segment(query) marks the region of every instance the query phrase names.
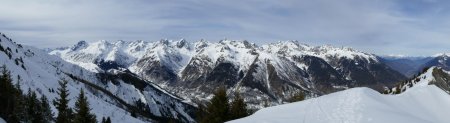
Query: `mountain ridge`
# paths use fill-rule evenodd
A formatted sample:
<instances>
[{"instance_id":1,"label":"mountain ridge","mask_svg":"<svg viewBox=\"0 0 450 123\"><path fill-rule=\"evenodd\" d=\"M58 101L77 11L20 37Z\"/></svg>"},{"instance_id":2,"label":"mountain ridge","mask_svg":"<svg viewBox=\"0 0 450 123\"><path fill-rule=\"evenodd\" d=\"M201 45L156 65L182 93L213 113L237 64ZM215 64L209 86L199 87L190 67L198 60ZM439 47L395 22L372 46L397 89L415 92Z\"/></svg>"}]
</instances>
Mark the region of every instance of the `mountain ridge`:
<instances>
[{"instance_id":1,"label":"mountain ridge","mask_svg":"<svg viewBox=\"0 0 450 123\"><path fill-rule=\"evenodd\" d=\"M97 115L97 120L100 121L102 117L111 117L113 121L122 122L164 122L172 119L181 122L194 122L193 115L195 108L156 86L151 84L151 82L143 80L135 75L124 70L114 69L100 73L95 73L73 64L69 63L57 56L50 55L44 50L37 49L33 47L19 44L14 42L3 34L0 35L0 64L4 64L11 73L14 82L20 81L21 88L25 93L28 88L36 92L38 96L44 95L52 100L58 95L48 90L57 89L58 81L68 81L68 89L70 93L69 98L73 100L80 89L84 89L89 102L92 107L92 112ZM135 106L135 102L140 100L148 106L140 109ZM74 101L70 101L69 106L74 107ZM137 113L137 117L132 117L131 114L133 112ZM57 110L51 105L53 112L57 113Z\"/></svg>"},{"instance_id":2,"label":"mountain ridge","mask_svg":"<svg viewBox=\"0 0 450 123\"><path fill-rule=\"evenodd\" d=\"M225 85L229 92L240 91L246 98L246 102L251 102L253 107L257 108L261 106L261 101L266 100L275 104L280 104L292 94L300 92L305 93L310 96L320 95L358 86L367 86L380 90L385 86L393 86L395 82L406 78L387 66L373 54L366 53L346 47L337 48L328 45L324 46L311 46L295 41L289 41L273 43L260 46L245 40L238 41L234 40L224 40L214 43L203 40L192 42L181 40L176 41L164 39L156 42L136 41L127 42L123 41L110 42L102 41L89 43L81 42L71 47L49 50L49 54L56 55L70 62L81 66L94 72L105 71L110 68L122 68L127 69L145 79L156 83L163 88L180 96L192 103L196 100L208 100L213 91L217 87Z\"/></svg>"}]
</instances>

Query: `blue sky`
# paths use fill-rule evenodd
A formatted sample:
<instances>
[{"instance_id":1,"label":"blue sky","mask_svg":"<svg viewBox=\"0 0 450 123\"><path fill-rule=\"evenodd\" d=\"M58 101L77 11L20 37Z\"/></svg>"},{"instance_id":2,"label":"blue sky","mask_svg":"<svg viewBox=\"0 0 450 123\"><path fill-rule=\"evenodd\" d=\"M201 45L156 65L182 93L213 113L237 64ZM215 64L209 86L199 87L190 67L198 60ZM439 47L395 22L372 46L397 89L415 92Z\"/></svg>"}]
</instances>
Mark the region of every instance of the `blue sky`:
<instances>
[{"instance_id":1,"label":"blue sky","mask_svg":"<svg viewBox=\"0 0 450 123\"><path fill-rule=\"evenodd\" d=\"M156 41L164 38L176 40L183 38L192 41L203 39L211 41L217 41L222 39L247 40L260 44L286 40L298 40L309 45L323 45L328 44L336 46L348 46L360 50L381 55L398 54L417 56L424 55L431 55L443 52L450 52L450 4L445 0L270 0L164 0L158 1L148 0L21 0L0 0L0 31L7 34L18 42L40 48L66 46L75 44L78 40L85 40L91 42L99 40L137 40Z\"/></svg>"}]
</instances>

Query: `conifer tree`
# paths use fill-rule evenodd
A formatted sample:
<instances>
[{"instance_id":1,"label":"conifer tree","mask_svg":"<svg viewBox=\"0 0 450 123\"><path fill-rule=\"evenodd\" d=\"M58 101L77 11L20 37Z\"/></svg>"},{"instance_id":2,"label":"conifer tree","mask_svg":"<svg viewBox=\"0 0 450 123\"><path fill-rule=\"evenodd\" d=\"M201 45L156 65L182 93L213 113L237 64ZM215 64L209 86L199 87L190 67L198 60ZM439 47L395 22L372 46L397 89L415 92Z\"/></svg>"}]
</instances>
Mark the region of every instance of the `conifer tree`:
<instances>
[{"instance_id":1,"label":"conifer tree","mask_svg":"<svg viewBox=\"0 0 450 123\"><path fill-rule=\"evenodd\" d=\"M27 95L23 95L20 85L20 75L17 79L18 81L14 86L12 83L11 75L4 65L3 67L0 67L1 74L0 77L0 117L4 118L7 122L14 123L24 122L27 123L49 123L43 116L43 109L45 109L42 102L45 102L37 99L37 94L29 89ZM50 111L50 107L47 101L46 102L48 111Z\"/></svg>"},{"instance_id":2,"label":"conifer tree","mask_svg":"<svg viewBox=\"0 0 450 123\"><path fill-rule=\"evenodd\" d=\"M20 78L18 78L18 82L15 85L15 92L14 96L15 98L14 109L14 113L12 113L16 116L12 116L19 121L26 121L27 116L28 116L25 110L25 105L26 107L25 100L26 97L24 96L20 86Z\"/></svg>"},{"instance_id":3,"label":"conifer tree","mask_svg":"<svg viewBox=\"0 0 450 123\"><path fill-rule=\"evenodd\" d=\"M41 112L40 110L43 120L44 123L49 123L53 122L54 118L53 117L54 115L52 111L51 110L50 103L49 105L48 100L46 96L44 95L42 95L40 99L41 105Z\"/></svg>"},{"instance_id":4,"label":"conifer tree","mask_svg":"<svg viewBox=\"0 0 450 123\"><path fill-rule=\"evenodd\" d=\"M75 114L74 123L97 123L95 115L90 113L91 108L90 110L89 104L87 100L87 98L84 93L84 91L82 88L81 90L77 100L75 104Z\"/></svg>"},{"instance_id":5,"label":"conifer tree","mask_svg":"<svg viewBox=\"0 0 450 123\"><path fill-rule=\"evenodd\" d=\"M137 109L141 109L139 110L145 113L150 113L149 106L146 104L140 99L136 101L135 102L135 107L136 105Z\"/></svg>"},{"instance_id":6,"label":"conifer tree","mask_svg":"<svg viewBox=\"0 0 450 123\"><path fill-rule=\"evenodd\" d=\"M56 118L56 123L70 123L72 120L72 110L68 107L69 99L68 100L69 93L67 89L67 86L68 82L64 80L59 82L60 88L57 89L57 94L59 94L59 97L55 100L53 102L55 106L58 111L58 115Z\"/></svg>"},{"instance_id":7,"label":"conifer tree","mask_svg":"<svg viewBox=\"0 0 450 123\"><path fill-rule=\"evenodd\" d=\"M111 123L111 121L110 117L107 117L106 122L104 123Z\"/></svg>"},{"instance_id":8,"label":"conifer tree","mask_svg":"<svg viewBox=\"0 0 450 123\"><path fill-rule=\"evenodd\" d=\"M137 116L136 111L134 110L132 110L130 114L131 116L136 118Z\"/></svg>"},{"instance_id":9,"label":"conifer tree","mask_svg":"<svg viewBox=\"0 0 450 123\"><path fill-rule=\"evenodd\" d=\"M233 100L230 105L231 105L230 112L230 120L238 119L241 118L245 117L249 115L248 113L247 106L245 103L243 98L237 93L235 93L235 96Z\"/></svg>"},{"instance_id":10,"label":"conifer tree","mask_svg":"<svg viewBox=\"0 0 450 123\"><path fill-rule=\"evenodd\" d=\"M12 84L12 81L10 72L7 70L5 65L3 65L0 69L1 70L0 83L0 102L1 100L0 107L0 116L9 122L19 122L19 118L16 116L18 116L14 110L16 109L17 103L15 99L14 100L15 94L15 92L17 92Z\"/></svg>"},{"instance_id":11,"label":"conifer tree","mask_svg":"<svg viewBox=\"0 0 450 123\"><path fill-rule=\"evenodd\" d=\"M201 102L197 102L197 111L195 112L196 120L198 123L203 123L207 122L202 120L206 120L205 116L207 115L205 105L204 106Z\"/></svg>"},{"instance_id":12,"label":"conifer tree","mask_svg":"<svg viewBox=\"0 0 450 123\"><path fill-rule=\"evenodd\" d=\"M305 99L305 96L303 92L300 92L293 94L289 100L287 101L291 102L294 102L301 101Z\"/></svg>"},{"instance_id":13,"label":"conifer tree","mask_svg":"<svg viewBox=\"0 0 450 123\"><path fill-rule=\"evenodd\" d=\"M39 100L38 100L35 92L31 91L31 89L29 89L26 98L26 111L28 118L26 118L27 122L36 123L43 123L43 119L40 111L41 111L40 103Z\"/></svg>"},{"instance_id":14,"label":"conifer tree","mask_svg":"<svg viewBox=\"0 0 450 123\"><path fill-rule=\"evenodd\" d=\"M209 105L208 105L206 110L207 112L207 116L205 116L206 120L204 119L201 121L205 121L209 123L222 123L229 120L229 107L228 98L226 93L226 89L224 87L220 87L214 94L214 96L211 100Z\"/></svg>"},{"instance_id":15,"label":"conifer tree","mask_svg":"<svg viewBox=\"0 0 450 123\"><path fill-rule=\"evenodd\" d=\"M263 107L265 108L270 106L268 99L266 100L264 100Z\"/></svg>"},{"instance_id":16,"label":"conifer tree","mask_svg":"<svg viewBox=\"0 0 450 123\"><path fill-rule=\"evenodd\" d=\"M107 117L105 120L105 117L103 117L101 123L111 123L110 117Z\"/></svg>"}]
</instances>

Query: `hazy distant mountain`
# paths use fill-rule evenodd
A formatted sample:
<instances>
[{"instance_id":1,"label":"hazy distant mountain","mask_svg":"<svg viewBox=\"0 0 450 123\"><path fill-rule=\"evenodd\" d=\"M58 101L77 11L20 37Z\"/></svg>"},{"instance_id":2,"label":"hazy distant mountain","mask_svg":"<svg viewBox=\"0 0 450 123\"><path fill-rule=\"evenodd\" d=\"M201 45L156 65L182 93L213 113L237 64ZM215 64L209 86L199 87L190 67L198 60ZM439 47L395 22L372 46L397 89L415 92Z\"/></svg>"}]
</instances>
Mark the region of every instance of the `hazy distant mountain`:
<instances>
[{"instance_id":1,"label":"hazy distant mountain","mask_svg":"<svg viewBox=\"0 0 450 123\"><path fill-rule=\"evenodd\" d=\"M381 59L389 66L393 69L399 72L408 77L411 77L418 74L419 71L426 67L430 67L430 65L425 65L425 64L435 58L433 57L424 57L426 56L421 57L417 57L401 56L382 56L382 58Z\"/></svg>"},{"instance_id":2,"label":"hazy distant mountain","mask_svg":"<svg viewBox=\"0 0 450 123\"><path fill-rule=\"evenodd\" d=\"M450 70L450 60L449 56L450 54L443 53L441 54L434 55L432 59L427 62L423 65L422 66L422 67L426 67L435 66L439 67L445 70Z\"/></svg>"}]
</instances>

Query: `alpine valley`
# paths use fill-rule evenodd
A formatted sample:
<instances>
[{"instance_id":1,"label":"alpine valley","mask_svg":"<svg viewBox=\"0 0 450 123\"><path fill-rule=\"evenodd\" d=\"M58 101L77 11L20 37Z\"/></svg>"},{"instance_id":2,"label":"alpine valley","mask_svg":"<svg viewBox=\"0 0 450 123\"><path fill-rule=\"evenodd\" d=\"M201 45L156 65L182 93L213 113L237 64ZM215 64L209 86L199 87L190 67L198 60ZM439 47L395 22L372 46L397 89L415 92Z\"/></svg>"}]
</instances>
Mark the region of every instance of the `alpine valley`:
<instances>
[{"instance_id":1,"label":"alpine valley","mask_svg":"<svg viewBox=\"0 0 450 123\"><path fill-rule=\"evenodd\" d=\"M308 97L314 97L354 87L369 87L382 92L385 87L392 87L398 82L406 79L405 75L391 68L378 56L345 47L339 48L328 46L311 46L295 41L285 41L259 46L248 41L223 40L218 42L210 42L202 40L194 42L183 40L174 41L170 40L161 40L156 42L136 41L101 41L89 43L81 41L73 46L46 50L48 54L58 56L66 61L81 66L90 72L100 74L115 71L126 72L153 83L183 99L190 104L207 101L211 98L215 89L219 87L226 87L228 93L240 93L251 108L258 109L268 104L273 105L283 104L293 95L300 92L306 93Z\"/></svg>"},{"instance_id":2,"label":"alpine valley","mask_svg":"<svg viewBox=\"0 0 450 123\"><path fill-rule=\"evenodd\" d=\"M24 91L29 89L36 92L38 96L46 96L52 101L59 95L52 90L58 89L58 81L68 81L69 98L74 99L81 90L85 90L87 98L98 121L103 117L110 117L113 122L195 122L198 117L199 104L205 104L211 99L218 88L224 88L230 97L234 99L234 94L240 94L249 108L255 111L268 106L275 107L256 112L254 116L235 121L254 122L261 119L267 111L273 110L285 113L289 111L278 110L277 105L288 103L292 97L299 93L305 94L307 101L288 105L296 107L309 107L306 103L321 99L333 101L340 96L344 96L348 93L360 95L361 98L368 98L376 100L386 97L371 97L377 92L392 95L408 91L417 86L427 88L437 92L434 88L427 85L435 85L445 92L450 92L448 54L442 54L426 57L407 57L379 56L346 47L320 46L312 46L295 41L282 41L259 46L248 41L224 40L216 42L210 42L203 40L192 42L184 40L162 40L154 42L142 41L103 41L91 42L81 41L72 46L49 49L39 49L17 43L4 34L0 34L0 65L4 65L11 74L14 83L20 85L20 89ZM52 112L58 112L55 106L51 105ZM68 106L73 107L75 102L71 101ZM437 119L444 121L448 119Z\"/></svg>"}]
</instances>

